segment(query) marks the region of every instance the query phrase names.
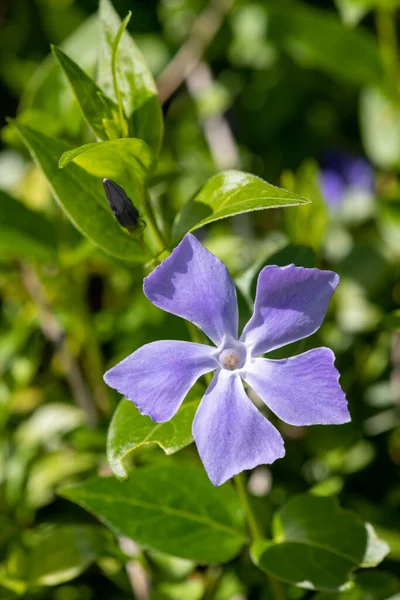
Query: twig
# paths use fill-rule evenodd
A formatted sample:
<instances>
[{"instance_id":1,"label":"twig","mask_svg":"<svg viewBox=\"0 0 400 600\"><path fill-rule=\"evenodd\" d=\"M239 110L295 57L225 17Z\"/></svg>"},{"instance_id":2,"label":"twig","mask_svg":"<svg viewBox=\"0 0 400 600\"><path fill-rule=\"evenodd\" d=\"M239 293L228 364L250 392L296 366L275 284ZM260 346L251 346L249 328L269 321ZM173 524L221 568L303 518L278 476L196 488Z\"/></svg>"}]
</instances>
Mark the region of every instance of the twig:
<instances>
[{"instance_id":1,"label":"twig","mask_svg":"<svg viewBox=\"0 0 400 600\"><path fill-rule=\"evenodd\" d=\"M85 412L89 426L94 427L97 425L98 417L96 409L93 403L89 388L82 373L79 363L70 351L67 344L66 335L53 313L45 291L35 270L22 262L18 262L21 278L24 286L38 309L40 327L45 337L53 343L60 357L65 373L66 378L75 400L79 407Z\"/></svg>"},{"instance_id":2,"label":"twig","mask_svg":"<svg viewBox=\"0 0 400 600\"><path fill-rule=\"evenodd\" d=\"M233 5L234 0L211 0L209 4L202 13L199 14L194 23L189 38L182 46L161 74L157 82L161 102L164 103L178 88L201 60L206 49L209 45L222 25L225 16L229 11Z\"/></svg>"}]
</instances>

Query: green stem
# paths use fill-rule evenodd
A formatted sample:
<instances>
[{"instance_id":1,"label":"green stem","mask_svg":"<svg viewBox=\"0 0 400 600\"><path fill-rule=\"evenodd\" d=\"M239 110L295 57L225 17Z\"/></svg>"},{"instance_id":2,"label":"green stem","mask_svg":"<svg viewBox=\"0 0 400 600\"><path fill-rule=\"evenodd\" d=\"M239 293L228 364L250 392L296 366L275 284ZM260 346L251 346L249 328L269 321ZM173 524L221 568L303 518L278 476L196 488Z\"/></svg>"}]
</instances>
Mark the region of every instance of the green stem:
<instances>
[{"instance_id":1,"label":"green stem","mask_svg":"<svg viewBox=\"0 0 400 600\"><path fill-rule=\"evenodd\" d=\"M393 92L397 95L399 94L400 69L396 28L396 10L388 8L378 8L376 15L376 24L378 39L382 62L384 67L388 83Z\"/></svg>"},{"instance_id":2,"label":"green stem","mask_svg":"<svg viewBox=\"0 0 400 600\"><path fill-rule=\"evenodd\" d=\"M244 474L240 473L234 477L236 487L246 518L253 542L263 539L263 532L256 515L252 508L250 500L248 495L246 481ZM266 573L272 594L274 600L286 600L284 588L279 580L270 574Z\"/></svg>"},{"instance_id":3,"label":"green stem","mask_svg":"<svg viewBox=\"0 0 400 600\"><path fill-rule=\"evenodd\" d=\"M245 512L246 518L252 538L255 541L259 540L263 538L263 534L262 530L252 509L248 495L246 483L245 478L243 473L239 473L238 475L234 476L234 479L239 497L242 505Z\"/></svg>"},{"instance_id":4,"label":"green stem","mask_svg":"<svg viewBox=\"0 0 400 600\"><path fill-rule=\"evenodd\" d=\"M131 11L121 24L117 33L116 39L114 41L112 51L112 59L111 63L114 88L115 94L117 101L119 112L119 117L121 132L123 137L128 137L129 133L128 126L125 116L124 111L121 93L119 87L117 73L117 64L118 48L120 40L131 17Z\"/></svg>"},{"instance_id":5,"label":"green stem","mask_svg":"<svg viewBox=\"0 0 400 600\"><path fill-rule=\"evenodd\" d=\"M156 222L155 218L151 204L149 195L146 189L142 198L142 202L143 216L145 219L150 230L156 246L157 248L156 254L158 255L167 249L167 244Z\"/></svg>"}]
</instances>

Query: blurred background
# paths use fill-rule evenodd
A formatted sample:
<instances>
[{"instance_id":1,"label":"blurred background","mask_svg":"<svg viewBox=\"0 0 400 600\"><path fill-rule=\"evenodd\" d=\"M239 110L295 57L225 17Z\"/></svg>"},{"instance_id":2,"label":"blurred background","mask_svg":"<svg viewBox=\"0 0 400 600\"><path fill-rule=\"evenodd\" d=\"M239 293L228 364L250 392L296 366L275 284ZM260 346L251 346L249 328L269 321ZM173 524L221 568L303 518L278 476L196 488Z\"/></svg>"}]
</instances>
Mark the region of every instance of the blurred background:
<instances>
[{"instance_id":1,"label":"blurred background","mask_svg":"<svg viewBox=\"0 0 400 600\"><path fill-rule=\"evenodd\" d=\"M307 491L324 496L340 494L341 503L375 525L380 535L390 543L391 551L368 594L340 598L388 598L399 592L400 546L400 187L400 65L398 53L398 20L400 4L397 0L131 0L115 0L114 6L122 17L132 10L129 28L157 80L165 116L165 138L158 170L151 187L152 200L168 222L208 178L222 169L241 168L314 201L300 208L264 211L221 221L199 232L202 241L227 264L241 292L242 318L246 321L258 271L264 264L294 264L335 269L342 278L322 330L293 349L297 352L323 344L335 350L342 385L348 395L353 423L338 427L295 428L281 425L287 448L286 459L254 471L248 484L263 521L293 493ZM33 128L79 145L92 140L66 79L50 55L50 44L60 45L89 74L95 73L97 48L96 0L0 0L0 599L27 597L60 600L120 599L132 597L132 579L136 598L149 599L146 575L138 560L125 561L138 550L120 545L106 529L93 531L94 518L56 495L57 486L109 471L106 456L107 427L119 399L101 382L104 370L144 343L159 338L186 338L185 324L148 304L141 291L142 268L108 256L81 236L56 205L46 181L6 118L18 117ZM145 556L154 583L151 600L268 598L261 577L245 558L229 565L210 592L205 583L216 574L187 562L155 553ZM159 448L145 445L134 454L136 463L184 461L196 454L192 446L167 460ZM313 594L296 588L290 592L293 599Z\"/></svg>"}]
</instances>

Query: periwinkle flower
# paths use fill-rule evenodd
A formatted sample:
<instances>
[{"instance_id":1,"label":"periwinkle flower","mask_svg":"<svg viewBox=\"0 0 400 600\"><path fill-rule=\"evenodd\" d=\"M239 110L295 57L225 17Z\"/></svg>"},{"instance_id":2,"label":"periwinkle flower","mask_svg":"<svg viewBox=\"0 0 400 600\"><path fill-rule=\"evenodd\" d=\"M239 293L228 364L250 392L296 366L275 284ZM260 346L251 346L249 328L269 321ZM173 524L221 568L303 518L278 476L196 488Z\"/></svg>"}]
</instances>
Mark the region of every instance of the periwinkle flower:
<instances>
[{"instance_id":1,"label":"periwinkle flower","mask_svg":"<svg viewBox=\"0 0 400 600\"><path fill-rule=\"evenodd\" d=\"M262 463L270 463L284 456L284 444L280 433L256 408L244 390L242 379L257 393L270 410L287 423L298 426L321 424L342 424L350 420L345 396L338 382L339 375L334 366L334 354L329 348L318 348L287 359L273 360L259 356L311 335L319 328L324 318L330 299L339 281L338 275L330 271L289 266L267 266L259 273L254 312L242 333L238 337L238 311L235 286L225 265L205 248L192 234L188 234L175 249L144 281L144 293L153 304L166 311L184 318L196 325L205 333L215 346L182 341L156 341L140 348L105 374L106 383L134 402L142 414L150 416L155 422L166 422L174 416L189 390L202 375L216 371L197 411L192 429L197 448L209 477L214 485L219 485L244 469L250 469Z\"/></svg>"},{"instance_id":2,"label":"periwinkle flower","mask_svg":"<svg viewBox=\"0 0 400 600\"><path fill-rule=\"evenodd\" d=\"M329 206L334 210L339 208L347 196L352 195L363 195L372 196L374 191L374 172L372 167L366 159L360 156L355 156L344 152L332 151L327 153L321 162L321 170L320 179L322 192Z\"/></svg>"}]
</instances>

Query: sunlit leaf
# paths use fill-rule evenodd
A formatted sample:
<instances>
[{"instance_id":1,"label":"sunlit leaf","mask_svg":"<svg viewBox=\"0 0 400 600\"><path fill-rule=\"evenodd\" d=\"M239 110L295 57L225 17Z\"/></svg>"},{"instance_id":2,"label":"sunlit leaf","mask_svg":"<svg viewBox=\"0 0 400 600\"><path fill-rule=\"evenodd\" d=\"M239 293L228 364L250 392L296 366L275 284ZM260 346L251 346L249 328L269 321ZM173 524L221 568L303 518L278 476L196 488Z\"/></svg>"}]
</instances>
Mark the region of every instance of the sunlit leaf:
<instances>
[{"instance_id":1,"label":"sunlit leaf","mask_svg":"<svg viewBox=\"0 0 400 600\"><path fill-rule=\"evenodd\" d=\"M75 149L65 152L62 156L59 164L62 169L72 161L84 169L89 173L102 178L106 177L121 182L134 177L137 182L143 183L147 177L151 168L153 159L152 153L147 145L143 140L132 138L126 138L122 139L95 143L90 143Z\"/></svg>"},{"instance_id":2,"label":"sunlit leaf","mask_svg":"<svg viewBox=\"0 0 400 600\"><path fill-rule=\"evenodd\" d=\"M174 238L181 238L187 231L191 231L217 220L246 212L271 208L288 207L308 203L309 201L295 194L274 186L253 175L239 171L230 170L220 173L211 178L201 189L184 207L178 216L174 226Z\"/></svg>"},{"instance_id":3,"label":"sunlit leaf","mask_svg":"<svg viewBox=\"0 0 400 600\"><path fill-rule=\"evenodd\" d=\"M150 417L142 415L131 401L125 400L121 401L113 416L108 432L107 449L108 462L115 475L122 479L128 479L128 474L124 466L124 459L133 451L142 445L154 443L160 446L167 455L175 453L193 441L191 430L193 419L199 403L199 397L185 401L175 417L165 423L155 423Z\"/></svg>"},{"instance_id":4,"label":"sunlit leaf","mask_svg":"<svg viewBox=\"0 0 400 600\"><path fill-rule=\"evenodd\" d=\"M105 251L114 256L127 260L141 262L147 259L138 244L133 240L119 227L108 207L100 180L89 174L79 166L72 164L66 169L59 169L58 163L61 155L69 149L68 144L57 139L46 136L19 123L15 123L16 128L29 149L33 159L42 169L47 179L54 196L77 228L93 242Z\"/></svg>"},{"instance_id":5,"label":"sunlit leaf","mask_svg":"<svg viewBox=\"0 0 400 600\"><path fill-rule=\"evenodd\" d=\"M0 191L0 257L9 258L21 258L36 259L40 261L55 260L57 243L55 231L51 223L41 214L28 209L22 203L15 199L4 191Z\"/></svg>"}]
</instances>

